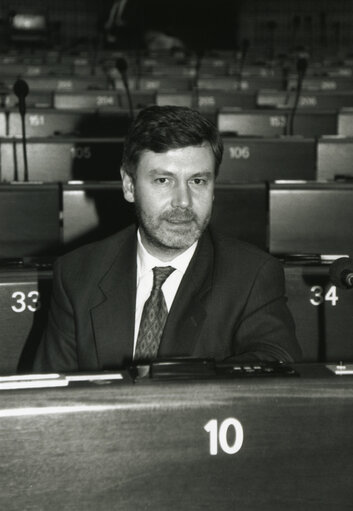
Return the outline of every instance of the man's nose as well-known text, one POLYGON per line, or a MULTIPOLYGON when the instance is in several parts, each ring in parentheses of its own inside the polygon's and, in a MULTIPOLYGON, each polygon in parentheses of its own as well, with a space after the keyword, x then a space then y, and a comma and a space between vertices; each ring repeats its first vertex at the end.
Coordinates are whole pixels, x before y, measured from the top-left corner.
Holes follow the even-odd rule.
POLYGON ((187 183, 178 183, 178 185, 174 188, 173 192, 172 205, 174 207, 187 208, 191 206, 192 199, 191 196, 191 192, 189 187, 187 183))

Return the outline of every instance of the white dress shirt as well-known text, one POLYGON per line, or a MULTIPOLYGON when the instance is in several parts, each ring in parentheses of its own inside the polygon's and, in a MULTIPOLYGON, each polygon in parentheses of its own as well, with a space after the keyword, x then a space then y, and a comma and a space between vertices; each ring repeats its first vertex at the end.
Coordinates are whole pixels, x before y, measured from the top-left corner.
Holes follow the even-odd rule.
POLYGON ((140 231, 137 231, 137 282, 136 299, 135 320, 134 343, 134 355, 135 353, 136 343, 142 314, 144 305, 151 292, 153 284, 153 273, 152 269, 156 266, 171 266, 175 269, 162 285, 162 290, 168 311, 169 312, 178 288, 197 246, 197 241, 184 252, 169 262, 161 261, 147 252, 141 241, 140 231))

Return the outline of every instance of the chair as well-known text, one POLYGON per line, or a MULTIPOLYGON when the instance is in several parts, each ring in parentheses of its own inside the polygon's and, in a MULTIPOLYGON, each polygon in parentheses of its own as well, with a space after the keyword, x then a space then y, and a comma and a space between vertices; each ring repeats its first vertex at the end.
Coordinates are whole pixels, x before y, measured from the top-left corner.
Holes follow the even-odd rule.
MULTIPOLYGON (((27 142, 28 177, 30 181, 53 182, 64 182, 72 180, 96 181, 113 180, 120 180, 119 170, 122 157, 123 143, 123 138, 89 138, 43 137, 41 138, 29 138, 27 142)), ((23 151, 22 141, 15 139, 1 139, 0 143, 1 159, 0 157, 1 181, 24 181, 23 151)))
MULTIPOLYGON (((135 222, 134 206, 124 200, 121 183, 114 183, 98 183, 68 184, 63 186, 63 242, 65 251, 82 244, 103 238, 135 222)), ((236 185, 216 185, 215 196, 211 225, 219 232, 225 235, 239 238, 265 248, 267 243, 266 236, 266 224, 267 192, 264 184, 240 184, 236 185)))
POLYGON ((83 244, 101 239, 114 233, 135 222, 134 206, 124 200, 121 183, 115 182, 110 183, 95 183, 67 184, 63 185, 63 236, 64 252, 83 244))
POLYGON ((155 91, 160 89, 180 91, 186 91, 191 90, 192 86, 192 79, 188 77, 178 76, 180 77, 158 76, 154 76, 143 76, 139 81, 139 89, 143 91, 155 91))
POLYGON ((237 138, 224 138, 224 154, 217 182, 243 182, 285 180, 314 180, 316 173, 316 144, 315 139, 290 137, 278 138, 255 138, 239 137, 237 138))
POLYGON ((226 236, 235 237, 247 242, 252 243, 263 249, 267 249, 267 190, 264 183, 239 183, 237 184, 217 184, 215 190, 215 199, 213 205, 213 211, 211 221, 211 226, 218 232, 226 236))
POLYGON ((339 135, 348 136, 348 137, 353 136, 353 108, 350 108, 346 107, 348 108, 343 108, 339 111, 338 118, 338 126, 337 131, 339 135))
MULTIPOLYGON (((109 110, 101 109, 100 111, 83 109, 84 110, 67 110, 45 109, 28 110, 26 117, 26 133, 27 137, 46 137, 56 135, 76 137, 105 137, 110 136, 114 137, 125 136, 129 126, 130 120, 128 111, 112 108, 107 109, 109 110)), ((12 137, 22 137, 22 132, 20 115, 15 111, 10 111, 9 116, 8 135, 12 137)))
POLYGON ((2 137, 6 136, 7 132, 7 125, 5 112, 0 112, 0 137, 2 137))
POLYGON ((55 255, 59 249, 60 239, 59 208, 60 200, 58 185, 50 184, 0 184, 0 258, 20 258, 28 256, 44 256, 55 255))
MULTIPOLYGON (((298 104, 298 108, 329 110, 335 110, 344 107, 353 106, 353 93, 349 91, 337 91, 333 92, 325 91, 316 91, 303 90, 300 96, 298 104)), ((290 108, 294 106, 295 92, 280 91, 272 90, 260 90, 258 93, 256 103, 259 108, 290 108)))
MULTIPOLYGON (((232 133, 236 135, 247 136, 245 135, 273 137, 286 134, 288 130, 288 126, 290 110, 246 110, 226 108, 220 110, 217 123, 219 130, 223 133, 232 133)), ((335 111, 315 111, 304 109, 299 109, 296 114, 294 121, 294 134, 309 137, 314 137, 329 134, 335 135, 337 132, 337 115, 335 111)))
POLYGON ((0 375, 13 374, 17 372, 30 372, 35 352, 45 325, 50 298, 52 279, 52 272, 48 269, 37 269, 33 267, 0 267, 0 328, 1 332, 0 341, 0 375))
POLYGON ((237 107, 245 109, 256 109, 256 93, 253 91, 235 91, 210 89, 206 90, 202 89, 197 92, 197 105, 201 112, 209 110, 215 111, 225 107, 237 107))
POLYGON ((353 184, 345 183, 309 183, 275 183, 270 185, 269 206, 269 244, 270 252, 277 254, 353 254, 353 184))
POLYGON ((319 139, 317 152, 318 156, 317 161, 317 176, 318 180, 333 180, 337 178, 346 179, 344 178, 353 179, 353 138, 323 137, 319 139))
POLYGON ((119 107, 119 97, 117 92, 109 90, 101 90, 99 91, 82 91, 64 92, 54 91, 54 108, 59 109, 69 110, 94 109, 104 107, 119 107))
POLYGON ((329 274, 329 265, 320 263, 304 264, 299 262, 293 263, 287 262, 284 267, 286 282, 286 291, 288 298, 288 305, 295 320, 297 336, 303 351, 303 361, 310 362, 332 362, 337 363, 341 361, 346 362, 353 361, 353 345, 352 341, 353 321, 353 291, 336 288, 330 281, 329 274))

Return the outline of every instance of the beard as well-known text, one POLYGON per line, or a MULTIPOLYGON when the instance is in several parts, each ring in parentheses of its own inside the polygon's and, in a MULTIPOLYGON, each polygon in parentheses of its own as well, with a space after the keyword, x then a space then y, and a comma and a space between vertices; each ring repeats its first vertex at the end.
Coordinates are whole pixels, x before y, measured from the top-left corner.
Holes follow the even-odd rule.
POLYGON ((202 218, 198 217, 192 210, 181 208, 174 208, 163 212, 157 216, 148 215, 141 207, 137 200, 135 203, 136 214, 140 228, 142 229, 148 241, 158 249, 173 250, 185 250, 198 240, 206 228, 210 220, 211 214, 211 210, 202 218))

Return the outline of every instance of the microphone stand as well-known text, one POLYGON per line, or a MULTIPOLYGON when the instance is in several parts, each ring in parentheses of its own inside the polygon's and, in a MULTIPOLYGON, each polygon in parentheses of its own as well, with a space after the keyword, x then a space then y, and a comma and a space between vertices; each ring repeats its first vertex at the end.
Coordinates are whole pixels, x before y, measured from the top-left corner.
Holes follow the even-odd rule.
POLYGON ((302 89, 303 80, 304 78, 307 66, 307 58, 300 58, 297 64, 298 76, 295 99, 293 107, 291 111, 289 120, 288 125, 289 135, 294 135, 294 120, 298 105, 302 89))
POLYGON ((24 163, 24 181, 27 182, 29 181, 28 160, 27 157, 27 141, 26 136, 25 117, 25 113, 21 114, 22 135, 23 159, 24 163))
POLYGON ((118 58, 116 62, 116 67, 120 73, 126 94, 128 102, 130 119, 132 122, 134 119, 134 113, 133 104, 128 81, 127 72, 127 63, 125 59, 123 58, 118 58))
POLYGON ((21 121, 22 143, 23 152, 24 170, 24 181, 27 182, 29 181, 29 176, 27 154, 27 142, 25 121, 26 109, 26 101, 25 99, 29 91, 28 84, 24 80, 18 79, 14 85, 13 90, 19 101, 18 102, 19 110, 21 121))

